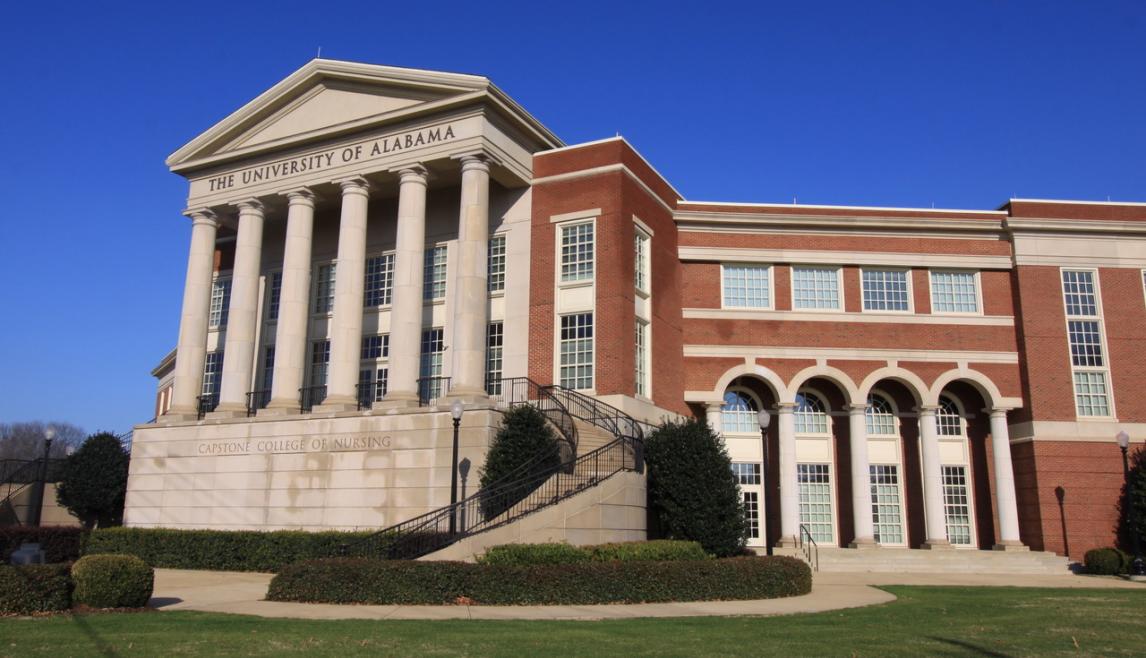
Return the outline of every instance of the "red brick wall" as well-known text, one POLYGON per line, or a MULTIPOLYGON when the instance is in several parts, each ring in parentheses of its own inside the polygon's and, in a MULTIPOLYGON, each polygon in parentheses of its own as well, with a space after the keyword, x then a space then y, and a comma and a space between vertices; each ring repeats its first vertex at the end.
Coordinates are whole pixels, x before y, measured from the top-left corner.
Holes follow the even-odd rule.
POLYGON ((875 252, 1010 256, 1010 244, 1003 240, 959 240, 936 238, 869 236, 850 235, 846 233, 814 235, 752 234, 681 231, 680 242, 682 246, 806 250, 823 250, 840 251, 844 260, 849 252, 875 252))
POLYGON ((1144 298, 1142 274, 1140 269, 1124 269, 1104 268, 1099 270, 1099 284, 1102 301, 1102 308, 1111 368, 1112 388, 1115 400, 1115 408, 1118 419, 1124 422, 1146 422, 1146 397, 1141 394, 1143 382, 1146 382, 1146 298, 1144 298))

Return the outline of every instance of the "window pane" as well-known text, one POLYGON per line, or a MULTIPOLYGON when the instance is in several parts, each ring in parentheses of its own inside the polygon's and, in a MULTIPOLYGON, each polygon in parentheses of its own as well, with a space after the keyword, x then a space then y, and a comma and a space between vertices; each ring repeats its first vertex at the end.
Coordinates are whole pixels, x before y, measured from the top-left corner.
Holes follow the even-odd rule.
POLYGON ((328 264, 319 266, 316 278, 315 287, 314 313, 319 314, 330 313, 333 308, 335 288, 336 268, 336 264, 328 264))
POLYGON ((738 484, 743 485, 757 485, 761 484, 761 465, 758 463, 753 463, 733 462, 732 467, 733 473, 737 479, 738 484))
POLYGON ((487 326, 486 379, 486 390, 491 395, 500 395, 502 391, 502 382, 503 322, 493 322, 487 326))
POLYGON ((504 234, 490 238, 488 248, 488 288, 489 292, 503 291, 505 287, 506 249, 506 239, 504 234))
POLYGON ((839 281, 838 270, 833 268, 793 267, 793 307, 797 309, 840 309, 839 281))
POLYGON ((227 325, 231 291, 231 278, 217 278, 213 280, 209 311, 209 328, 221 328, 227 325))
POLYGON ((1069 320, 1068 325, 1068 334, 1073 366, 1089 366, 1100 367, 1104 365, 1101 339, 1098 321, 1089 321, 1069 320))
POLYGON ((1108 390, 1105 372, 1097 372, 1077 371, 1073 372, 1077 415, 1082 416, 1110 416, 1108 390))
POLYGON ((560 366, 559 381, 562 386, 575 389, 589 389, 593 387, 593 315, 589 313, 561 316, 560 351, 560 366))
POLYGON ((812 537, 818 544, 834 544, 832 500, 830 469, 829 464, 798 464, 798 484, 800 523, 807 527, 812 537))
POLYGON ((933 313, 978 313, 978 308, 974 272, 955 272, 931 271, 932 299, 933 313))
POLYGON ((945 397, 941 397, 939 407, 936 414, 938 435, 943 436, 963 436, 963 422, 957 405, 949 398, 945 397))
MULTIPOLYGON (((444 348, 444 332, 442 328, 433 328, 422 331, 420 363, 420 379, 441 378, 442 374, 444 348)), ((442 395, 442 379, 433 379, 422 383, 422 392, 427 399, 436 399, 442 395)))
POLYGON ((570 226, 561 226, 561 281, 565 282, 591 279, 593 275, 594 261, 594 225, 590 223, 583 223, 570 226))
POLYGON ((648 396, 648 341, 649 323, 637 318, 635 325, 635 391, 637 395, 648 396))
POLYGON ((759 508, 759 496, 757 491, 743 491, 742 496, 745 517, 747 528, 747 537, 751 539, 756 539, 760 537, 759 508))
POLYGON ((909 307, 907 272, 903 270, 871 270, 865 269, 862 274, 863 306, 864 310, 907 311, 909 307))
POLYGON ((883 396, 872 394, 868 399, 868 405, 866 411, 866 427, 868 435, 897 435, 896 420, 890 404, 883 396))
POLYGON ((635 230, 634 247, 634 284, 636 289, 643 292, 648 291, 650 268, 649 250, 650 242, 649 236, 639 229, 635 230))
POLYGON ((447 250, 445 246, 437 246, 425 251, 424 265, 423 300, 433 300, 442 299, 446 296, 447 250))
POLYGON ((269 391, 273 385, 274 362, 275 356, 275 345, 269 345, 265 347, 263 363, 262 389, 269 391))
POLYGON ((962 466, 942 466, 942 473, 945 517, 948 540, 953 545, 972 545, 970 508, 966 477, 966 469, 962 466))
POLYGON ((901 504, 897 465, 870 465, 870 480, 874 534, 874 539, 880 544, 900 544, 904 542, 901 509, 901 504))
POLYGON ((395 255, 391 254, 384 255, 367 259, 365 266, 364 297, 364 307, 374 307, 388 305, 392 303, 392 292, 395 255))
POLYGON ((722 266, 723 276, 723 305, 727 307, 750 308, 771 308, 770 291, 770 266, 731 265, 726 263, 722 266))
POLYGON ((311 371, 310 386, 325 386, 327 382, 327 373, 330 356, 330 340, 319 340, 312 342, 311 351, 311 371))
POLYGON ((1089 271, 1062 271, 1062 281, 1065 307, 1067 316, 1094 317, 1098 315, 1097 308, 1097 301, 1094 282, 1094 273, 1089 271))
POLYGON ((722 431, 726 433, 759 433, 757 404, 753 398, 746 393, 735 391, 727 391, 724 395, 721 417, 722 431))
POLYGON ((268 319, 272 321, 277 320, 279 312, 282 278, 282 272, 275 272, 270 275, 270 289, 268 297, 268 319))
POLYGON ((796 397, 795 422, 797 433, 804 433, 825 434, 829 432, 828 419, 826 406, 816 395, 809 393, 799 393, 796 397))

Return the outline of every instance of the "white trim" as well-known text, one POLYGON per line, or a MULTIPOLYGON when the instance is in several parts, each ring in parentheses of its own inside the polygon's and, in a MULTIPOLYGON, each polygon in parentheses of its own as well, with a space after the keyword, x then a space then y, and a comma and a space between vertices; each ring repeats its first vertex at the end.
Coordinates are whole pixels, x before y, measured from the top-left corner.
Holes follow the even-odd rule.
POLYGON ((1010 438, 1012 443, 1037 441, 1072 442, 1106 444, 1112 452, 1116 450, 1115 437, 1118 431, 1126 431, 1133 437, 1132 442, 1136 441, 1140 442, 1146 434, 1146 423, 1125 423, 1112 419, 1099 419, 1095 420, 1061 421, 1031 421, 1010 425, 1010 438))
POLYGON ((996 210, 975 210, 930 208, 898 207, 839 205, 791 204, 765 203, 708 201, 682 200, 679 205, 709 205, 754 208, 798 208, 821 209, 848 209, 878 211, 944 213, 979 214, 991 216, 1007 216, 1006 211, 996 210))
POLYGON ((984 326, 1015 326, 1014 316, 992 316, 965 314, 908 315, 901 312, 858 312, 838 311, 828 315, 821 313, 805 311, 781 311, 766 309, 723 308, 683 308, 682 313, 684 319, 723 319, 789 321, 839 322, 907 324, 926 324, 984 326))
POLYGON ((812 313, 837 313, 846 309, 844 284, 842 266, 824 266, 820 264, 809 264, 801 263, 789 265, 789 278, 791 307, 793 311, 812 313), (836 276, 837 294, 837 303, 835 307, 818 308, 796 307, 796 288, 795 275, 797 269, 814 270, 834 270, 836 276))
POLYGON ((550 216, 549 221, 552 223, 558 223, 584 219, 593 219, 600 216, 602 212, 600 208, 593 208, 584 210, 569 212, 550 216))
POLYGON ((1146 202, 1126 202, 1104 201, 1069 200, 1051 199, 1027 198, 1012 198, 1006 203, 1021 202, 1048 203, 1078 205, 1118 206, 1146 207, 1146 202))
POLYGON ((595 285, 598 259, 597 254, 597 242, 596 223, 597 215, 580 215, 578 219, 570 219, 554 225, 555 233, 555 276, 556 288, 560 289, 595 285), (588 278, 578 278, 567 281, 563 280, 563 264, 562 254, 564 234, 564 230, 584 225, 591 226, 593 247, 592 256, 592 272, 588 278))
POLYGON ((677 223, 678 233, 718 234, 723 235, 770 235, 819 237, 828 236, 840 237, 841 233, 851 237, 874 238, 892 237, 897 238, 919 238, 970 241, 999 241, 1006 235, 999 231, 993 231, 983 234, 950 230, 922 230, 918 224, 914 230, 897 227, 884 228, 864 227, 860 230, 854 227, 850 229, 830 226, 819 227, 815 226, 763 225, 755 225, 747 223, 733 225, 707 224, 691 225, 680 219, 677 223))
POLYGON ((870 314, 877 313, 911 315, 915 314, 913 273, 913 269, 909 267, 883 266, 861 266, 859 272, 860 293, 859 300, 861 313, 870 314), (865 306, 864 271, 881 272, 895 271, 904 273, 906 278, 907 309, 902 311, 894 310, 868 310, 865 306))
POLYGON ((984 302, 982 293, 980 272, 978 270, 972 271, 967 269, 959 268, 930 267, 927 271, 928 279, 930 314, 935 316, 948 317, 981 317, 985 316, 984 302), (935 272, 944 273, 972 273, 976 299, 976 311, 972 312, 946 311, 935 311, 934 288, 933 276, 935 272))
POLYGON ((752 313, 767 312, 775 312, 776 297, 775 292, 775 267, 769 263, 721 262, 720 267, 720 293, 721 309, 712 309, 724 312, 748 312, 752 313), (764 307, 732 306, 725 306, 725 266, 744 266, 762 268, 767 269, 768 283, 768 305, 764 307))
POLYGON ((1076 419, 1082 422, 1090 422, 1117 419, 1113 387, 1111 358, 1105 325, 1100 282, 1100 273, 1097 268, 1059 267, 1058 283, 1064 314, 1064 330, 1067 341, 1067 365, 1071 374, 1070 386, 1076 419), (1103 362, 1103 366, 1076 366, 1073 362, 1073 356, 1070 349, 1070 324, 1071 320, 1097 322, 1099 329, 1103 362), (1092 274, 1095 300, 1095 316, 1070 315, 1067 306, 1063 278, 1064 272, 1087 272, 1092 274), (1101 373, 1105 380, 1108 414, 1100 416, 1082 415, 1078 414, 1078 402, 1075 378, 1077 373, 1101 373))
POLYGON ((587 314, 591 316, 593 334, 592 339, 592 358, 591 362, 592 372, 592 386, 588 389, 572 389, 588 395, 595 395, 598 381, 597 356, 598 318, 594 306, 593 310, 581 310, 555 314, 554 330, 553 375, 553 381, 561 385, 561 319, 566 316, 571 316, 587 314))
POLYGON ((632 219, 637 226, 647 234, 650 238, 655 235, 654 231, 643 221, 637 216, 633 215, 632 219))
POLYGON ((969 256, 949 254, 934 254, 891 252, 868 252, 812 250, 679 246, 677 255, 681 261, 758 261, 772 263, 825 264, 838 265, 883 266, 902 268, 922 268, 985 269, 1009 270, 1013 268, 1011 256, 969 256))
POLYGON ((702 211, 678 211, 673 214, 678 225, 690 223, 728 225, 745 224, 755 226, 773 225, 778 226, 789 226, 796 225, 804 229, 819 227, 830 227, 847 230, 850 234, 877 228, 892 228, 931 232, 935 231, 952 230, 990 234, 995 240, 1005 234, 1002 215, 995 221, 975 219, 935 217, 819 215, 767 213, 702 211))
MULTIPOLYGON (((815 359, 838 360, 921 362, 1012 364, 1019 364, 1019 354, 1015 352, 962 351, 942 350, 834 348, 740 345, 708 345, 686 344, 682 349, 685 358, 728 357, 751 359, 763 358, 778 359, 815 359)), ((928 391, 919 391, 919 395, 925 395, 928 391)))
POLYGON ((638 176, 625 165, 618 163, 537 178, 532 179, 533 186, 554 182, 560 182, 616 172, 622 172, 627 175, 658 204, 667 211, 671 213, 675 210, 658 195, 638 176))

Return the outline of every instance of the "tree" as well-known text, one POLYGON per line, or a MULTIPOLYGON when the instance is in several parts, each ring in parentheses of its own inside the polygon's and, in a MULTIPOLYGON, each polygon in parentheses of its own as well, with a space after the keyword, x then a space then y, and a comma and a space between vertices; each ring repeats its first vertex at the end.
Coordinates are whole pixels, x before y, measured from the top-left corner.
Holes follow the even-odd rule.
POLYGON ((1128 552, 1132 551, 1131 528, 1128 524, 1127 501, 1131 504, 1135 523, 1133 529, 1138 535, 1140 548, 1146 552, 1146 448, 1140 447, 1130 455, 1129 496, 1127 496, 1127 485, 1123 485, 1118 505, 1119 517, 1118 537, 1120 547, 1128 552))
POLYGON ((0 423, 0 460, 32 460, 42 458, 48 427, 55 431, 50 457, 61 458, 67 454, 69 447, 76 448, 85 440, 85 432, 77 426, 63 422, 51 422, 34 421, 28 422, 0 423))
POLYGON ((128 473, 129 455, 115 435, 101 431, 89 437, 76 452, 68 457, 64 465, 62 477, 57 487, 57 501, 81 521, 86 528, 115 526, 122 523, 128 473))
POLYGON ((480 474, 481 486, 483 490, 495 487, 496 495, 487 495, 481 502, 483 513, 488 518, 501 513, 521 500, 540 485, 561 466, 561 458, 558 440, 541 412, 535 408, 527 405, 511 409, 504 414, 502 426, 493 439, 480 474), (505 488, 503 484, 525 480, 520 486, 505 488))
POLYGON ((709 552, 719 557, 735 555, 743 550, 746 541, 747 527, 737 481, 732 471, 730 459, 721 441, 704 422, 693 419, 683 422, 667 422, 648 436, 645 441, 645 460, 648 471, 648 503, 667 538, 697 541, 709 552))

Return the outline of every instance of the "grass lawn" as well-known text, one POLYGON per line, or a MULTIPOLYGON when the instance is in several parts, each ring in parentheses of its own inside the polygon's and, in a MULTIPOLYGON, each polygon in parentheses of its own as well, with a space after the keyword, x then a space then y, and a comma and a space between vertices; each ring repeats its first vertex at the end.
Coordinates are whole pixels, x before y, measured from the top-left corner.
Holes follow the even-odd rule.
POLYGON ((917 656, 922 655, 1036 656, 1061 655, 1146 655, 1145 592, 1118 590, 919 587, 886 587, 900 599, 887 605, 835 612, 766 618, 749 617, 547 622, 485 621, 305 621, 191 612, 71 615, 26 619, 0 618, 0 656, 125 656, 272 655, 293 654, 341 656, 360 654, 503 656, 554 655, 592 656, 759 655, 917 656))

